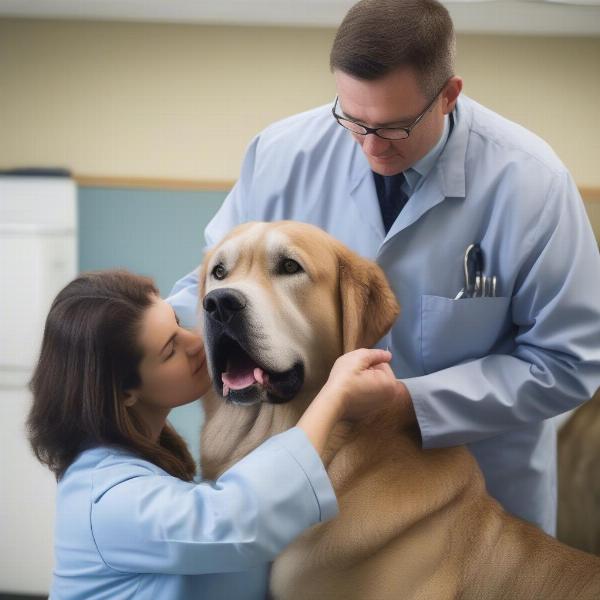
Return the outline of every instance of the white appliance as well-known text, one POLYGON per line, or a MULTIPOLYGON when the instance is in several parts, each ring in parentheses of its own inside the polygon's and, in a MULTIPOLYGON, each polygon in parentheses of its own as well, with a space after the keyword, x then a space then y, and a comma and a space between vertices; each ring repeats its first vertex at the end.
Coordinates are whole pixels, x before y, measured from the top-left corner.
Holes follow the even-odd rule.
POLYGON ((46 316, 52 301, 60 289, 77 275, 77 234, 76 183, 68 177, 46 177, 0 176, 0 592, 47 594, 50 587, 53 564, 53 536, 56 482, 52 474, 35 459, 26 438, 25 422, 31 403, 31 396, 27 386, 38 356, 46 316))

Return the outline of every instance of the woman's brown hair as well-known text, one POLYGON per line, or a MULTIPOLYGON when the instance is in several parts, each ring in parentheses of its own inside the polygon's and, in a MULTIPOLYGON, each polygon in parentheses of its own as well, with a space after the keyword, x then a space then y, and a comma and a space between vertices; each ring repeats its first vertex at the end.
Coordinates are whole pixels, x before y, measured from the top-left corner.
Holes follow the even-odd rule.
POLYGON ((89 447, 105 445, 126 449, 157 465, 172 475, 189 482, 195 474, 195 464, 185 443, 169 424, 164 427, 157 442, 152 440, 140 419, 123 404, 124 391, 140 385, 139 366, 143 353, 137 341, 143 315, 159 293, 151 279, 120 270, 84 273, 66 286, 52 303, 46 322, 39 360, 30 383, 33 394, 33 403, 27 422, 30 443, 37 458, 51 469, 59 480, 82 450, 89 447))

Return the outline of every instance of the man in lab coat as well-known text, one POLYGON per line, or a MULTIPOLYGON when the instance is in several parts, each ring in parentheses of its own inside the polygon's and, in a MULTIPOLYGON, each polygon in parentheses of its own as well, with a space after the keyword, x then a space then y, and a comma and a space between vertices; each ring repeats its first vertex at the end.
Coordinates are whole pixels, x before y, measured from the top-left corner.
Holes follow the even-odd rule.
MULTIPOLYGON (((600 256, 580 195, 569 172, 543 140, 461 94, 462 80, 454 72, 454 30, 447 10, 435 0, 362 0, 350 10, 337 32, 330 59, 337 90, 335 102, 275 123, 251 141, 239 180, 206 230, 206 242, 212 246, 234 226, 246 221, 292 219, 319 225, 361 255, 374 260, 384 269, 402 307, 401 315, 382 345, 392 349, 394 372, 404 382, 409 418, 418 421, 424 449, 466 444, 480 463, 490 493, 508 510, 554 534, 556 514, 556 432, 553 417, 589 399, 600 383, 600 256), (468 255, 469 286, 465 281, 465 253, 472 244, 479 244, 480 256, 468 255)), ((193 272, 176 284, 171 301, 186 322, 194 321, 198 276, 193 272)))

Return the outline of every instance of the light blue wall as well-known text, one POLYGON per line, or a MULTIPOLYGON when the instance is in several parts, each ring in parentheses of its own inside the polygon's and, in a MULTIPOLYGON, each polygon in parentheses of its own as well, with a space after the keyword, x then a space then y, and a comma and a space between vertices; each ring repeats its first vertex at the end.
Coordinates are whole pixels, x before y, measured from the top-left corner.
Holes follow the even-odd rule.
POLYGON ((221 192, 192 192, 97 188, 80 187, 78 191, 79 219, 79 263, 81 271, 106 268, 123 267, 154 278, 163 296, 166 296, 177 279, 191 270, 201 262, 204 239, 203 232, 206 225, 220 206, 227 193, 221 192))
MULTIPOLYGON (((80 187, 78 191, 79 225, 79 270, 84 271, 120 267, 152 277, 158 286, 162 296, 166 297, 176 280, 193 269, 201 262, 204 239, 203 232, 206 225, 220 206, 227 193, 221 192, 194 192, 80 187)), ((172 411, 169 420, 186 440, 195 458, 199 458, 199 435, 202 419, 201 407, 197 402, 172 411)))

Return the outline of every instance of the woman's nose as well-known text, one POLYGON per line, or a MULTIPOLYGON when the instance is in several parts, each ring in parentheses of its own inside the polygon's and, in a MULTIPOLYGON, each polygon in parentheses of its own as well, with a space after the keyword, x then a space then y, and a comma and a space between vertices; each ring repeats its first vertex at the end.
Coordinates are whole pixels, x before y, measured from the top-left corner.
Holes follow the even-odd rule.
POLYGON ((203 351, 204 346, 202 337, 196 333, 185 329, 185 347, 186 353, 190 356, 196 355, 203 351))

